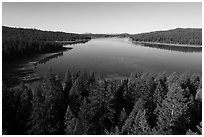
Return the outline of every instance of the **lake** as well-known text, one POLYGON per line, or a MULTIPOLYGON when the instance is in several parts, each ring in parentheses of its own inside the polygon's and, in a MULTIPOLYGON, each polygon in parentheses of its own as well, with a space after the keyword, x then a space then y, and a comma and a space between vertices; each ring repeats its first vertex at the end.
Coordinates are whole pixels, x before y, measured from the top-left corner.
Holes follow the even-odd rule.
POLYGON ((102 38, 100 39, 93 39, 88 42, 84 44, 64 45, 68 47, 73 47, 73 49, 66 51, 55 57, 38 64, 36 68, 36 73, 42 76, 47 73, 49 68, 52 68, 53 72, 57 74, 63 78, 66 71, 69 70, 72 72, 80 71, 93 72, 100 73, 107 77, 125 77, 129 76, 131 72, 149 72, 155 74, 165 71, 169 74, 175 72, 179 74, 183 73, 187 71, 202 75, 202 50, 197 50, 181 48, 163 48, 141 45, 143 44, 136 44, 132 42, 127 38, 102 38))

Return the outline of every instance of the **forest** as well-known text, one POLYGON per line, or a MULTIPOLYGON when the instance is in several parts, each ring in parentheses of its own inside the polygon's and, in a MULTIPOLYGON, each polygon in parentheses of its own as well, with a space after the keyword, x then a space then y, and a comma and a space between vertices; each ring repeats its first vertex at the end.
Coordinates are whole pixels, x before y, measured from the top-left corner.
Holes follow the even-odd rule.
POLYGON ((43 31, 35 29, 12 28, 10 27, 2 26, 2 53, 3 61, 11 61, 24 56, 26 55, 43 53, 56 52, 64 49, 63 47, 63 43, 57 42, 55 41, 74 41, 83 40, 85 41, 90 40, 90 37, 83 35, 71 33, 57 32, 47 31, 43 31))
POLYGON ((88 74, 80 71, 76 73, 68 71, 66 73, 64 79, 60 79, 58 75, 54 74, 51 69, 45 77, 32 88, 28 85, 23 83, 13 88, 8 88, 3 82, 2 95, 2 122, 3 134, 16 135, 24 134, 47 135, 61 135, 65 134, 70 135, 153 135, 197 135, 202 134, 202 98, 201 94, 202 88, 202 81, 201 76, 189 73, 185 73, 178 76, 175 72, 169 75, 164 72, 155 76, 149 73, 142 73, 136 72, 131 74, 128 78, 119 80, 108 80, 98 74, 92 73, 88 74))
POLYGON ((134 41, 138 41, 155 42, 166 43, 179 44, 196 45, 202 45, 202 29, 197 29, 189 28, 183 29, 185 28, 178 28, 174 29, 165 31, 158 31, 147 33, 136 34, 131 36, 132 40, 134 41))

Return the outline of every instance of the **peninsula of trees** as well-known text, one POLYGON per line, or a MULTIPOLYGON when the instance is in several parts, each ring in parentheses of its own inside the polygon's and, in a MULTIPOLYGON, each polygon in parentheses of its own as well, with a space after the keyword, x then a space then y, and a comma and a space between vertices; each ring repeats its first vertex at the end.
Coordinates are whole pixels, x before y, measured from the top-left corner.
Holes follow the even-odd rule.
POLYGON ((55 52, 63 49, 62 43, 58 42, 61 41, 69 41, 67 42, 74 41, 81 41, 79 42, 91 40, 89 39, 91 38, 84 35, 71 33, 60 32, 44 31, 43 31, 35 29, 12 28, 10 27, 2 26, 2 49, 3 61, 10 61, 23 56, 27 54, 36 53, 34 54, 40 53, 55 52))

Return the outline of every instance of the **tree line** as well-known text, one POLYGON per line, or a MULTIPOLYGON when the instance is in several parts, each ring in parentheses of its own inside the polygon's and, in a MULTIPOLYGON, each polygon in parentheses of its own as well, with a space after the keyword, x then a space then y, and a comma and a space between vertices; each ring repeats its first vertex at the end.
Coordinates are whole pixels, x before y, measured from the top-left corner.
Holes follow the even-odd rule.
POLYGON ((176 28, 178 29, 174 29, 166 31, 158 31, 147 33, 136 34, 131 36, 132 40, 137 41, 155 42, 165 43, 180 44, 197 45, 202 45, 202 29, 197 29, 185 28, 187 29, 180 28, 176 28))
POLYGON ((90 37, 88 37, 84 35, 71 33, 57 32, 47 31, 43 31, 35 29, 12 28, 11 27, 2 26, 2 51, 3 61, 9 61, 14 60, 19 57, 33 53, 40 53, 55 52, 63 49, 62 43, 55 42, 58 41, 69 41, 86 40, 90 40, 90 37))
MULTIPOLYGON (((154 48, 168 50, 172 51, 185 52, 202 52, 202 47, 195 47, 185 46, 185 47, 173 45, 156 44, 146 43, 142 43, 142 46, 154 48)), ((138 44, 137 42, 133 41, 133 43, 138 44)))
POLYGON ((132 73, 129 78, 121 80, 107 80, 98 74, 92 73, 88 74, 80 72, 74 73, 67 71, 63 81, 51 71, 33 89, 23 83, 14 88, 7 88, 3 82, 2 95, 2 122, 3 134, 23 134, 54 135, 54 134, 83 135, 158 135, 156 134, 169 135, 202 134, 202 99, 201 95, 202 87, 201 76, 189 73, 185 73, 179 76, 174 73, 170 75, 163 73, 154 76, 148 73, 132 73))

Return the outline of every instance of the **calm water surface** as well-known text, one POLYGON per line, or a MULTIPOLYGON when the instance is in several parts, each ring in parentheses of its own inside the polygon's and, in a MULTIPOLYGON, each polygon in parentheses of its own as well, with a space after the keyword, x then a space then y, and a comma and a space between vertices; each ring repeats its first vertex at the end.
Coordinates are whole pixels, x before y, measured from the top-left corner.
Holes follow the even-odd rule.
MULTIPOLYGON (((143 46, 140 44, 134 44, 126 38, 105 38, 103 39, 94 39, 84 44, 80 44, 72 45, 73 49, 65 52, 57 58, 52 59, 44 63, 38 65, 36 70, 39 75, 47 74, 49 68, 52 68, 53 71, 58 74, 62 77, 64 77, 64 73, 68 70, 75 72, 79 70, 88 72, 90 71, 100 73, 108 77, 119 76, 123 77, 129 76, 131 72, 137 71, 142 72, 150 72, 154 74, 165 71, 169 73, 177 72, 179 74, 188 71, 199 74, 203 73, 202 72, 202 52, 176 51, 149 47, 143 46)), ((71 45, 66 45, 69 47, 71 45)))

